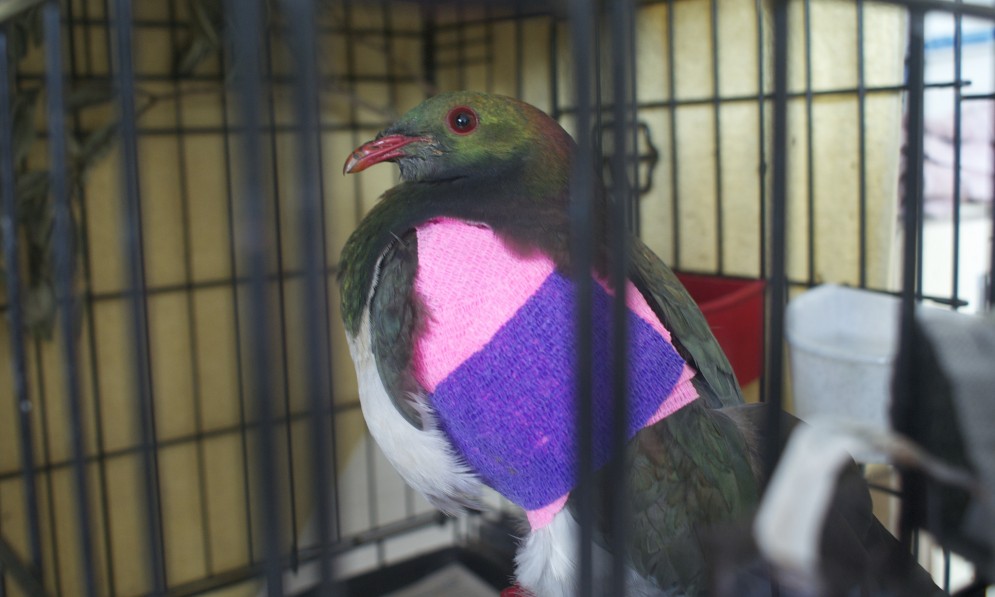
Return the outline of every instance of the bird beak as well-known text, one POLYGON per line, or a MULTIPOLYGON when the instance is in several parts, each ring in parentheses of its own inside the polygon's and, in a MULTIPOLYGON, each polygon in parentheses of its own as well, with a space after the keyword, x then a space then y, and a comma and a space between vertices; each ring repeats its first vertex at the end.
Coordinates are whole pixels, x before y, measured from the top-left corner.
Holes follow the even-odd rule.
POLYGON ((380 162, 395 160, 405 155, 402 148, 412 143, 428 141, 423 137, 416 137, 399 134, 392 134, 375 139, 361 146, 352 152, 343 167, 343 174, 356 173, 380 162))

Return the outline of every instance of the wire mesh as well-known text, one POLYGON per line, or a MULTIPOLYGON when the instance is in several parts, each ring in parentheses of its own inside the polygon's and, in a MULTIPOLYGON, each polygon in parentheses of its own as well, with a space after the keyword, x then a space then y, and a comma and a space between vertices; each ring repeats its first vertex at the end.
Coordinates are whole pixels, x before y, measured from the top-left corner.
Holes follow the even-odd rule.
MULTIPOLYGON (((8 49, 8 36, 6 31, 0 31, 0 109, 0 180, 3 206, 2 227, 4 266, 7 273, 7 295, 10 306, 10 319, 15 322, 23 320, 21 309, 21 279, 20 264, 16 257, 16 227, 17 217, 16 188, 14 184, 14 173, 12 131, 12 114, 8 49)), ((40 571, 42 560, 37 490, 34 469, 35 458, 30 418, 31 405, 25 350, 26 341, 23 328, 14 325, 10 334, 15 403, 17 408, 13 416, 19 420, 21 468, 24 472, 25 523, 28 527, 30 562, 36 571, 40 571)))
POLYGON ((54 203, 54 223, 55 245, 53 249, 56 281, 56 300, 62 314, 61 327, 65 381, 65 396, 69 404, 71 444, 75 483, 76 516, 79 524, 79 543, 83 572, 83 593, 89 596, 97 595, 94 564, 92 556, 92 523, 90 517, 88 485, 85 463, 83 416, 81 403, 77 347, 72 340, 74 334, 75 294, 73 290, 74 261, 72 257, 73 234, 70 223, 69 188, 67 181, 67 150, 65 133, 62 53, 59 5, 55 2, 47 2, 42 6, 46 53, 47 118, 49 127, 50 182, 54 203))
MULTIPOLYGON (((348 559, 368 555, 367 569, 383 569, 409 554, 391 540, 438 527, 442 518, 394 477, 370 440, 357 447, 358 404, 344 380, 334 281, 337 247, 383 188, 397 180, 334 182, 335 161, 428 93, 452 87, 480 87, 533 101, 570 128, 579 144, 578 165, 600 163, 604 129, 611 130, 612 227, 639 229, 675 269, 767 280, 765 368, 757 395, 775 405, 784 404, 783 313, 790 294, 836 276, 852 284, 902 295, 904 325, 897 379, 905 379, 915 304, 925 299, 961 308, 961 203, 953 201, 950 294, 931 292, 923 285, 922 98, 931 90, 953 90, 953 171, 961 172, 962 105, 992 97, 968 92, 962 71, 963 17, 995 17, 989 7, 924 0, 889 2, 908 16, 908 77, 889 81, 870 72, 869 39, 880 3, 835 2, 852 8, 854 80, 819 79, 818 0, 755 2, 748 7, 753 53, 749 89, 732 80, 726 56, 742 47, 724 33, 735 19, 718 0, 700 3, 704 53, 696 58, 703 82, 682 66, 687 51, 681 27, 695 3, 665 2, 571 2, 565 14, 519 2, 494 5, 381 2, 374 6, 285 0, 279 7, 225 3, 217 43, 191 72, 176 65, 200 19, 212 20, 211 3, 164 2, 160 10, 120 1, 48 1, 41 4, 42 59, 19 67, 11 57, 13 36, 30 35, 10 24, 0 30, 0 178, 9 378, 13 462, 0 465, 0 507, 20 513, 13 525, 0 516, 0 594, 197 594, 262 578, 269 594, 279 594, 313 562, 320 594, 340 594, 333 578, 354 572, 348 559), (876 100, 903 97, 907 103, 903 289, 881 276, 875 237, 884 219, 871 212, 882 187, 874 170, 876 100), (36 281, 18 240, 20 180, 39 163, 45 164, 51 199, 54 300, 59 310, 53 341, 29 334, 26 312, 36 281), (852 225, 841 234, 820 222, 825 204, 825 105, 851 101, 854 113, 852 225), (932 10, 955 14, 954 75, 949 81, 924 80, 922 17, 932 10), (43 151, 17 156, 14 119, 20 90, 44 87, 43 151), (112 121, 116 167, 77 178, 78 146, 112 121), (638 198, 637 124, 643 120, 665 154, 649 200, 638 198), (109 120, 69 105, 100 85, 113 101, 102 105, 109 120), (749 155, 751 205, 739 209, 739 154, 749 155), (857 247, 849 272, 827 266, 842 243, 857 247), (753 124, 745 142, 727 134, 745 113, 753 124), (341 480, 351 462, 360 462, 359 484, 341 480), (708 139, 704 153, 688 151, 690 134, 708 139), (702 209, 696 203, 700 172, 708 178, 702 209), (186 468, 192 480, 187 490, 177 488, 177 473, 186 468), (162 200, 168 177, 175 192, 168 210, 162 200), (658 46, 637 42, 653 25, 658 46), (188 506, 194 513, 191 526, 178 522, 188 506), (366 499, 361 515, 346 506, 366 499)), ((594 594, 592 541, 599 498, 592 491, 590 384, 580 384, 580 594, 594 594)), ((581 166, 573 174, 574 259, 580 272, 590 271, 594 174, 581 166)), ((624 246, 621 242, 611 252, 620 309, 614 313, 616 396, 625 396, 624 246)), ((589 276, 577 277, 578 371, 591 371, 589 276)), ((609 505, 625 503, 624 469, 616 459, 609 505)), ((466 543, 474 522, 447 523, 446 542, 466 543)), ((624 561, 616 556, 610 595, 624 593, 624 561)), ((895 394, 895 413, 916 414, 900 385, 895 394)), ((12 19, 32 6, 0 2, 0 14, 12 19)), ((625 509, 613 506, 614 528, 624 528, 625 509)), ((625 421, 625 400, 615 400, 614 421, 625 421)), ((772 469, 779 449, 772 444, 764 457, 772 469)), ((614 534, 614 552, 620 555, 625 533, 614 534)), ((952 195, 961 196, 961 177, 952 177, 952 195)), ((771 417, 768 430, 777 438, 779 418, 771 417)))

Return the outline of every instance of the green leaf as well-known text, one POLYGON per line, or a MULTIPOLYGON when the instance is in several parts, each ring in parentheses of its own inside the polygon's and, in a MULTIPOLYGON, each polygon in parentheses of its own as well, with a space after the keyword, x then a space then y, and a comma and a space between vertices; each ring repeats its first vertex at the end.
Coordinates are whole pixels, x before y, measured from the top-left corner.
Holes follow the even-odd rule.
POLYGON ((77 161, 77 167, 81 176, 85 175, 91 166, 110 152, 118 136, 120 125, 119 121, 114 120, 89 133, 80 143, 77 161))
POLYGON ((224 21, 223 7, 221 0, 188 0, 189 9, 192 16, 190 23, 189 36, 186 44, 176 57, 176 70, 179 75, 190 75, 205 60, 220 51, 222 44, 222 32, 224 21))
POLYGON ((83 109, 94 106, 107 104, 115 99, 115 90, 113 85, 108 81, 90 81, 76 87, 69 92, 66 99, 66 108, 71 111, 83 109))
POLYGON ((49 174, 47 170, 36 170, 26 172, 19 174, 17 178, 15 192, 18 202, 19 219, 23 219, 26 210, 31 209, 33 205, 45 202, 47 198, 49 187, 49 174))
POLYGON ((29 46, 39 47, 43 41, 43 24, 41 16, 41 6, 36 6, 22 12, 12 19, 9 30, 10 40, 10 48, 9 53, 12 65, 18 62, 29 52, 29 46))
POLYGON ((180 53, 177 62, 177 73, 181 76, 190 76, 201 63, 217 51, 216 48, 213 47, 202 38, 194 38, 188 44, 180 53))
POLYGON ((28 242, 34 247, 46 255, 50 255, 50 246, 54 228, 54 219, 50 208, 47 204, 42 206, 39 217, 33 221, 32 225, 26 228, 28 242))
POLYGON ((79 158, 81 150, 80 142, 78 135, 68 132, 65 138, 67 146, 66 150, 74 164, 79 158))
POLYGON ((44 28, 42 14, 43 5, 39 5, 27 10, 24 16, 30 35, 30 39, 35 47, 40 46, 44 41, 44 28))
POLYGON ((12 64, 16 64, 26 55, 28 47, 28 31, 16 21, 9 29, 9 53, 12 64))
POLYGON ((220 0, 191 0, 189 4, 193 17, 192 22, 195 36, 203 38, 214 48, 221 49, 221 25, 223 21, 223 9, 220 0))
POLYGON ((13 115, 12 139, 15 162, 19 161, 26 156, 37 136, 35 128, 35 112, 40 88, 19 90, 14 99, 13 115))
POLYGON ((30 286, 25 294, 23 304, 24 326, 35 335, 47 339, 51 339, 56 315, 56 298, 53 284, 46 279, 30 286))

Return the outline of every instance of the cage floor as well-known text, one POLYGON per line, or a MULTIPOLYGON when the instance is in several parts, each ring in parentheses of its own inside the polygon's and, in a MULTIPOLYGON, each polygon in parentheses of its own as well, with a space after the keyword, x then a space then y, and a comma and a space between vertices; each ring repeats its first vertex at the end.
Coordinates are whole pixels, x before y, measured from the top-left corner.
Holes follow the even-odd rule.
POLYGON ((391 597, 497 597, 502 589, 510 585, 512 569, 511 553, 488 546, 479 545, 475 548, 449 548, 429 553, 377 570, 344 581, 342 587, 346 595, 391 597))
POLYGON ((424 597, 447 596, 484 597, 495 597, 499 596, 499 591, 484 581, 470 570, 459 563, 452 563, 437 571, 408 587, 389 593, 387 597, 424 597))

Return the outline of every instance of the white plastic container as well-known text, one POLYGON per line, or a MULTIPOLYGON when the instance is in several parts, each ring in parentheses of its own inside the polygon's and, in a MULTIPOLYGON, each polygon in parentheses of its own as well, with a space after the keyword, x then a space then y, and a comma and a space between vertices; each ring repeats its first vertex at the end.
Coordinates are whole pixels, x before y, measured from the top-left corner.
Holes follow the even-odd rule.
POLYGON ((795 414, 804 420, 817 416, 827 416, 854 420, 881 429, 890 429, 888 409, 891 401, 891 381, 898 334, 900 299, 888 295, 834 285, 823 285, 806 292, 788 303, 786 318, 786 335, 789 346, 795 414))

